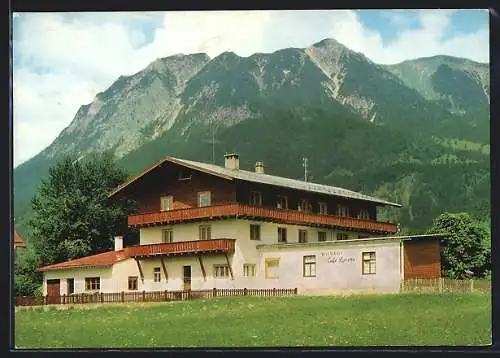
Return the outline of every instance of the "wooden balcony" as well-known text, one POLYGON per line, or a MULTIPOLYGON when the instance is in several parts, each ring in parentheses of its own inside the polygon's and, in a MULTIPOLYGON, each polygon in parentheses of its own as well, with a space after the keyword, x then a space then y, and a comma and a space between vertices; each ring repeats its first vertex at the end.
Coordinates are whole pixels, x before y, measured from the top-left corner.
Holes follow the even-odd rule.
POLYGON ((397 232, 397 228, 396 224, 354 218, 315 214, 292 210, 288 210, 253 206, 235 203, 231 204, 168 211, 130 215, 128 218, 128 225, 132 227, 141 227, 155 225, 165 225, 183 222, 206 220, 211 220, 235 217, 253 219, 279 223, 314 226, 364 231, 378 233, 387 233, 392 234, 397 232))
POLYGON ((234 239, 214 239, 212 240, 205 240, 189 241, 143 245, 130 246, 126 248, 128 251, 128 256, 136 258, 142 257, 159 256, 176 256, 200 254, 227 253, 234 253, 235 241, 234 239))

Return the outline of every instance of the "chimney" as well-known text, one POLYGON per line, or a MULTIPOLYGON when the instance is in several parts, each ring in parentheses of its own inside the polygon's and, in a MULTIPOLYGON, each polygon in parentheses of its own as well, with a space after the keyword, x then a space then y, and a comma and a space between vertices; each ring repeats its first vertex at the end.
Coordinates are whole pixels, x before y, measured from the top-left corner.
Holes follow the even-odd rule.
POLYGON ((264 171, 264 163, 260 161, 258 162, 256 162, 255 167, 255 172, 258 173, 262 173, 263 175, 264 171))
POLYGON ((230 169, 236 170, 239 169, 239 155, 234 153, 230 153, 225 155, 225 168, 230 169))
POLYGON ((116 236, 114 237, 115 251, 123 250, 123 236, 116 236))

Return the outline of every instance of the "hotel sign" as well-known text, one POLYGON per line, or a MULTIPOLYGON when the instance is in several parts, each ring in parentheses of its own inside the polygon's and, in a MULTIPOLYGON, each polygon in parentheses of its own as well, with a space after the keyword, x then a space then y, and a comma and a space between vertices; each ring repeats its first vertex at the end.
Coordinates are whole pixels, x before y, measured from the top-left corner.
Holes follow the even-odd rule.
POLYGON ((328 263, 336 264, 340 264, 351 263, 355 262, 355 258, 351 256, 345 256, 343 252, 341 251, 328 251, 324 252, 320 252, 322 257, 327 257, 328 261, 328 263))

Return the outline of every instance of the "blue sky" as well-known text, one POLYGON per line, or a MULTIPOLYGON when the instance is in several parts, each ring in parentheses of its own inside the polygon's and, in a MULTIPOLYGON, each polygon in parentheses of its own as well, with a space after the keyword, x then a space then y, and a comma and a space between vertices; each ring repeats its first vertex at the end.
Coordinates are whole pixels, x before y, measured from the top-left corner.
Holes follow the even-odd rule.
POLYGON ((466 58, 481 62, 489 62, 489 16, 487 10, 318 10, 296 11, 281 11, 148 12, 86 13, 19 13, 13 15, 13 71, 14 163, 15 167, 35 155, 48 146, 73 119, 80 106, 91 103, 97 93, 106 89, 121 75, 129 75, 139 71, 158 58, 180 53, 206 52, 212 58, 224 51, 232 51, 241 56, 248 56, 256 52, 271 52, 288 47, 304 48, 325 38, 334 38, 352 50, 363 53, 375 63, 392 64, 406 60, 443 54, 466 58))

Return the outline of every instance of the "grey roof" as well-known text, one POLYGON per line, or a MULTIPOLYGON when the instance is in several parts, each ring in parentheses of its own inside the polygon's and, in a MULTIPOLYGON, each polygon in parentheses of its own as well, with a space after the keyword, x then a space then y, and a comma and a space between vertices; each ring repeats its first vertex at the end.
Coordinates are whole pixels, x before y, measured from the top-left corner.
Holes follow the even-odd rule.
POLYGON ((236 179, 252 182, 265 184, 318 193, 325 194, 354 199, 373 202, 386 205, 401 207, 401 205, 342 188, 298 180, 260 173, 239 169, 230 169, 216 165, 169 157, 180 164, 182 163, 192 167, 197 167, 204 171, 214 172, 213 173, 236 179))

